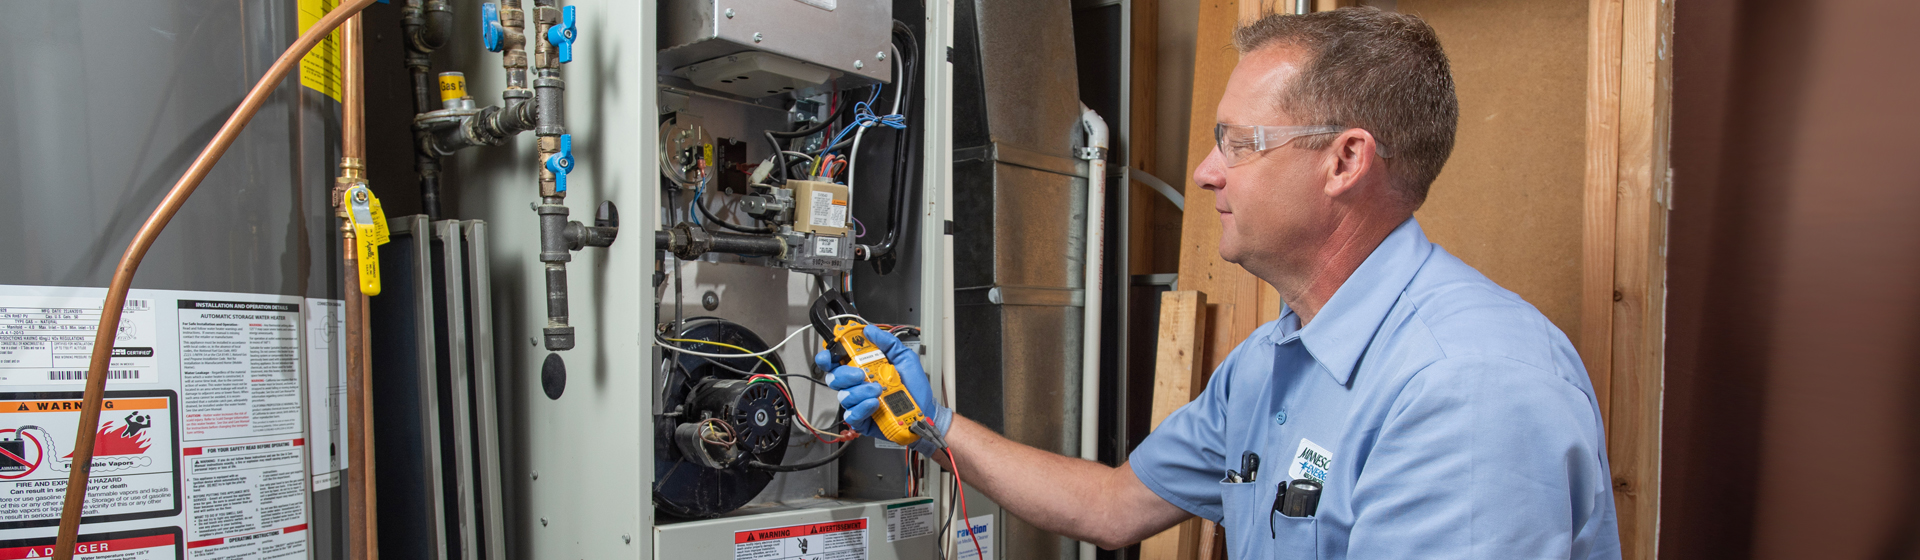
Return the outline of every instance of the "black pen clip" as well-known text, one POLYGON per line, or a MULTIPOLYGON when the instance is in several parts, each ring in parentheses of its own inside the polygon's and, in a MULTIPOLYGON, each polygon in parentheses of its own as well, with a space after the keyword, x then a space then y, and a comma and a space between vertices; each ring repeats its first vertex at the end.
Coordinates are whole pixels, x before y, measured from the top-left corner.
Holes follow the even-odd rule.
POLYGON ((1245 482, 1255 482, 1257 478, 1257 474, 1260 464, 1260 458, 1258 454, 1252 451, 1248 451, 1243 453, 1241 465, 1241 472, 1244 473, 1245 482))

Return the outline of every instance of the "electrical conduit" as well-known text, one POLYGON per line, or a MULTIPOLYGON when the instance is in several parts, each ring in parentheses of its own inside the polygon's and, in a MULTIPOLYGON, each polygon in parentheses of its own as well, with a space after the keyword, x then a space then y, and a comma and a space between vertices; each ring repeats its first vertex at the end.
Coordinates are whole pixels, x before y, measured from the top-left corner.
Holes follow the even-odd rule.
POLYGON ((346 0, 342 5, 322 18, 295 41, 255 84, 228 119, 143 224, 127 247, 117 267, 104 302, 91 356, 73 458, 53 557, 58 560, 71 560, 78 535, 105 388, 107 371, 113 344, 131 282, 142 259, 160 233, 236 139, 239 132, 254 116, 272 92, 307 52, 350 17, 375 0, 346 0))

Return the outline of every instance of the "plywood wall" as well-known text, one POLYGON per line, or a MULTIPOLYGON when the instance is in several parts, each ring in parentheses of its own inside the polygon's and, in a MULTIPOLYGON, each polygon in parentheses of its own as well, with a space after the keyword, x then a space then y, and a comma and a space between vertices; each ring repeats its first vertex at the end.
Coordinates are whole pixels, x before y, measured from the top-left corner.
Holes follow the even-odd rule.
POLYGON ((1417 216, 1431 239, 1536 306, 1578 345, 1580 318, 1585 105, 1588 8, 1587 0, 1397 0, 1396 11, 1418 15, 1435 27, 1452 63, 1461 112, 1456 149, 1417 216))

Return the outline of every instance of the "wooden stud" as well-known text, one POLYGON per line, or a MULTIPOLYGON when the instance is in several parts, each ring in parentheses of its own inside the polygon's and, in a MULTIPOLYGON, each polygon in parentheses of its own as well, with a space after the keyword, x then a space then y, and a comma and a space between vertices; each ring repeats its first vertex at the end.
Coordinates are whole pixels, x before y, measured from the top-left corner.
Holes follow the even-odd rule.
POLYGON ((1589 19, 1589 60, 1586 120, 1587 148, 1584 213, 1583 263, 1580 352, 1595 390, 1603 418, 1609 416, 1614 293, 1615 220, 1618 188, 1621 48, 1621 0, 1591 0, 1589 19))
POLYGON ((1670 198, 1669 149, 1672 62, 1664 49, 1671 44, 1672 5, 1658 0, 1592 0, 1590 4, 1590 49, 1587 115, 1587 167, 1583 258, 1581 354, 1594 385, 1607 430, 1610 463, 1623 555, 1627 560, 1649 560, 1656 557, 1659 492, 1661 387, 1663 382, 1666 218, 1670 198))
POLYGON ((1667 198, 1670 190, 1671 60, 1665 48, 1671 44, 1672 3, 1659 0, 1627 0, 1622 7, 1619 162, 1615 231, 1613 322, 1609 390, 1608 440, 1624 559, 1650 560, 1656 557, 1659 501, 1660 435, 1664 354, 1665 278, 1667 198))

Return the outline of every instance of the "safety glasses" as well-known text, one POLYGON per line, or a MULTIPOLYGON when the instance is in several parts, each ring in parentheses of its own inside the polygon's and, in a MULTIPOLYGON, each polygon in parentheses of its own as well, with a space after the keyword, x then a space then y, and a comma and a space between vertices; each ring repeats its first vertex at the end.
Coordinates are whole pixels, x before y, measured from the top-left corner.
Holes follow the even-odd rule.
MULTIPOLYGON (((1343 132, 1347 127, 1325 125, 1315 126, 1289 126, 1235 125, 1216 123, 1214 131, 1218 150, 1225 159, 1227 167, 1234 167, 1246 162, 1262 152, 1282 147, 1300 137, 1343 132)), ((1390 157, 1385 146, 1376 142, 1376 150, 1382 158, 1390 157)))

